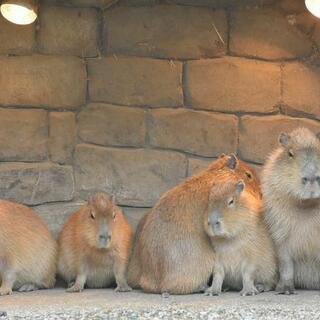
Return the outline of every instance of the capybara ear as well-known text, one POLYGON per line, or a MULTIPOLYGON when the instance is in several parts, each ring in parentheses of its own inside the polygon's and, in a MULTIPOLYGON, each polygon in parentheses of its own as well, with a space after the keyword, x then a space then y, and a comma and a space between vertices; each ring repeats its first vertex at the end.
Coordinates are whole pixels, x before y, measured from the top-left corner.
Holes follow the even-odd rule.
POLYGON ((220 158, 222 158, 226 156, 226 154, 225 153, 221 153, 219 157, 220 158))
POLYGON ((286 132, 281 132, 279 136, 279 141, 282 146, 286 148, 287 148, 290 140, 290 138, 289 134, 285 133, 286 132))
POLYGON ((94 204, 93 203, 94 200, 92 195, 89 195, 88 197, 88 201, 87 201, 90 206, 94 204))
POLYGON ((237 166, 238 165, 238 161, 237 157, 233 154, 231 154, 228 156, 227 165, 229 168, 234 170, 237 166))
POLYGON ((236 190, 238 194, 239 192, 239 194, 244 190, 244 186, 245 186, 243 181, 241 180, 239 180, 236 184, 236 190))

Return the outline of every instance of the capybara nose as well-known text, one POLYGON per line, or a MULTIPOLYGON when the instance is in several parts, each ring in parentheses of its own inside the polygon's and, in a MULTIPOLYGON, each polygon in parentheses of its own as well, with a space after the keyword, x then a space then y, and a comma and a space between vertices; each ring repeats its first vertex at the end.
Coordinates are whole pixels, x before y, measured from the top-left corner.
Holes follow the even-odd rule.
POLYGON ((100 241, 106 241, 109 237, 106 235, 100 235, 99 238, 100 241))

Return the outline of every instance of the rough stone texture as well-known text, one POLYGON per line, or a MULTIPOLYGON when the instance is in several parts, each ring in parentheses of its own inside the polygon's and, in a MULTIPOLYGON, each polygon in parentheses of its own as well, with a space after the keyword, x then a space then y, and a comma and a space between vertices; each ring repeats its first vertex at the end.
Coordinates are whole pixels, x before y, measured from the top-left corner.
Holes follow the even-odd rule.
POLYGON ((166 0, 167 3, 186 5, 195 6, 202 6, 215 8, 240 7, 252 7, 261 6, 272 3, 275 1, 273 0, 240 0, 242 1, 236 0, 166 0))
POLYGON ((140 108, 125 107, 121 106, 116 106, 105 104, 91 103, 79 114, 78 133, 80 138, 84 141, 102 145, 127 146, 140 146, 144 145, 146 132, 144 115, 145 111, 140 108))
POLYGON ((122 207, 122 210, 131 226, 133 230, 134 231, 135 231, 140 220, 150 209, 151 208, 142 208, 126 207, 122 207))
POLYGON ((241 157, 246 160, 250 160, 259 163, 263 163, 268 155, 278 144, 278 137, 281 131, 289 132, 300 126, 304 126, 307 127, 316 133, 320 132, 320 123, 312 120, 306 119, 292 118, 280 115, 267 117, 247 116, 242 117, 240 123, 240 138, 239 142, 241 157))
POLYGON ((298 13, 302 12, 306 10, 305 3, 305 1, 297 0, 281 0, 280 3, 280 7, 286 12, 291 14, 298 13))
POLYGON ((51 112, 49 116, 49 125, 50 129, 49 136, 49 147, 50 159, 55 162, 62 164, 71 163, 75 144, 76 140, 76 124, 75 115, 70 112, 51 112))
POLYGON ((183 155, 173 152, 138 149, 132 149, 128 150, 113 148, 105 148, 87 145, 78 145, 76 149, 75 158, 76 164, 75 173, 77 189, 83 197, 98 190, 107 192, 115 195, 117 203, 123 205, 127 205, 148 207, 152 206, 155 202, 165 191, 174 186, 184 178, 186 170, 186 160, 183 155))
POLYGON ((156 4, 160 1, 158 0, 120 0, 119 3, 120 6, 151 6, 156 4))
POLYGON ((297 14, 288 15, 287 18, 289 23, 295 26, 300 30, 306 34, 310 36, 315 28, 315 27, 318 22, 318 18, 314 17, 316 16, 311 15, 309 11, 307 11, 297 14))
POLYGON ((96 7, 100 8, 105 9, 116 3, 117 3, 118 0, 43 0, 43 3, 49 5, 58 5, 76 7, 96 7))
POLYGON ((105 39, 107 52, 143 56, 149 56, 171 58, 191 59, 195 58, 219 56, 225 53, 227 41, 227 24, 225 12, 208 10, 204 8, 199 8, 172 6, 163 5, 154 7, 116 7, 105 12, 105 39), (126 21, 125 25, 122 21, 126 21))
POLYGON ((41 7, 40 21, 40 25, 38 37, 39 44, 38 45, 40 51, 44 53, 55 54, 60 54, 75 55, 83 57, 92 57, 97 55, 98 31, 98 13, 96 9, 87 8, 79 9, 60 7, 46 7, 41 7))
POLYGON ((71 166, 61 166, 48 163, 0 163, 0 198, 21 202, 28 205, 34 205, 47 202, 62 201, 72 200, 74 187, 73 178, 73 171, 71 166))
POLYGON ((187 92, 187 103, 193 107, 197 108, 220 111, 228 111, 233 112, 237 111, 254 112, 269 112, 274 111, 275 107, 280 101, 280 68, 279 64, 232 57, 227 57, 210 60, 203 60, 188 62, 186 74, 187 92))
POLYGON ((109 57, 90 61, 89 62, 88 68, 89 72, 89 94, 92 101, 106 102, 127 105, 137 105, 162 106, 173 107, 182 105, 183 97, 181 85, 182 71, 182 64, 179 62, 170 63, 169 61, 155 60, 147 58, 126 58, 109 57))
POLYGON ((315 42, 318 48, 320 48, 320 23, 319 20, 315 27, 313 35, 313 39, 315 42))
POLYGON ((5 106, 30 106, 56 108, 75 108, 84 104, 86 95, 86 76, 85 65, 81 59, 73 57, 52 56, 32 55, 34 56, 14 57, 8 57, 0 56, 0 105, 5 106))
POLYGON ((74 202, 65 202, 39 205, 34 207, 33 208, 43 220, 49 228, 52 233, 57 236, 60 231, 67 220, 72 213, 77 211, 85 202, 81 200, 74 202))
POLYGON ((47 159, 47 133, 46 112, 39 110, 32 110, 0 109, 0 161, 39 161, 47 159))
POLYGON ((185 110, 185 109, 157 109, 151 111, 152 121, 150 132, 151 142, 152 145, 164 148, 170 148, 204 156, 213 157, 220 155, 223 152, 227 153, 236 152, 237 146, 237 130, 238 118, 232 115, 227 115, 213 114, 206 112, 185 110))
POLYGON ((24 26, 14 24, 8 21, 0 14, 0 44, 1 42, 0 49, 0 54, 26 54, 30 53, 33 49, 35 44, 35 24, 28 25, 24 26))
POLYGON ((301 33, 291 25, 285 17, 278 11, 271 9, 261 9, 257 10, 251 10, 237 11, 232 13, 231 23, 230 44, 230 48, 231 52, 241 55, 245 55, 270 59, 275 59, 292 58, 309 55, 312 50, 312 43, 307 36, 301 33))
POLYGON ((320 67, 317 67, 300 63, 289 63, 284 65, 283 72, 283 100, 284 104, 303 112, 313 114, 320 119, 320 89, 319 91, 320 83, 320 67))
POLYGON ((191 176, 200 172, 201 171, 206 169, 215 159, 205 159, 193 158, 189 158, 188 161, 188 176, 191 176))

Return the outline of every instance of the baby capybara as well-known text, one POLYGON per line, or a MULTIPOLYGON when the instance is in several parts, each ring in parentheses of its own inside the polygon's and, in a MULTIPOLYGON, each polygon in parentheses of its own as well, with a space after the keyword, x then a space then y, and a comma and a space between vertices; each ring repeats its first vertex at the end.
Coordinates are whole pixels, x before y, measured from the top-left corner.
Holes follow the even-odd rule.
POLYGON ((251 193, 246 191, 242 180, 233 179, 229 177, 225 182, 222 176, 214 182, 210 193, 207 214, 204 215, 204 227, 211 241, 215 255, 215 261, 213 267, 213 276, 212 285, 205 292, 206 295, 219 295, 222 291, 222 286, 232 289, 241 290, 241 296, 254 295, 263 290, 268 291, 275 287, 277 274, 275 250, 270 236, 264 223, 260 213, 261 209, 261 200, 254 197, 251 193))
POLYGON ((1 282, 0 295, 4 295, 11 294, 13 289, 22 292, 31 291, 44 288, 52 288, 55 283, 57 248, 56 242, 47 227, 33 210, 23 205, 5 200, 0 200, 0 278, 1 282))
POLYGON ((280 277, 276 290, 280 293, 289 294, 294 293, 295 287, 309 289, 320 289, 320 160, 320 142, 318 137, 306 128, 299 128, 289 133, 281 133, 279 138, 280 146, 270 155, 265 164, 262 175, 262 185, 265 204, 264 218, 274 240, 278 254, 280 277))
POLYGON ((117 284, 115 291, 130 291, 126 278, 128 260, 131 248, 131 241, 132 233, 131 228, 120 208, 114 204, 111 198, 105 193, 99 193, 89 198, 87 203, 70 217, 58 237, 59 249, 58 270, 59 274, 69 285, 68 292, 79 292, 83 290, 85 285, 90 288, 96 288, 109 287, 117 284))
POLYGON ((211 244, 203 226, 203 215, 207 209, 209 192, 212 184, 216 177, 217 173, 222 173, 228 176, 238 176, 248 181, 247 189, 258 197, 261 195, 256 174, 246 164, 244 169, 242 163, 233 155, 221 157, 212 163, 209 168, 190 178, 164 194, 156 204, 140 221, 136 233, 132 257, 130 261, 128 274, 129 284, 135 287, 141 287, 145 292, 161 293, 184 294, 201 291, 205 288, 212 271, 214 260, 214 254, 211 244))

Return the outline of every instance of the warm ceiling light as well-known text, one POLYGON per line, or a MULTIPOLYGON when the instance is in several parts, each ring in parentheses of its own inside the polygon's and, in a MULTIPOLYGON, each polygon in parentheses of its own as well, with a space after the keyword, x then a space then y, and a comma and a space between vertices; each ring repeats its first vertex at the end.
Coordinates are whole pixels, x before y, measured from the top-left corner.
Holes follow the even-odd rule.
POLYGON ((305 0, 305 4, 308 10, 315 16, 319 18, 320 18, 320 0, 305 0))
POLYGON ((37 9, 36 0, 3 0, 0 9, 2 16, 8 20, 13 23, 21 25, 25 25, 33 23, 37 17, 37 9))

